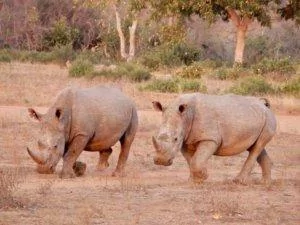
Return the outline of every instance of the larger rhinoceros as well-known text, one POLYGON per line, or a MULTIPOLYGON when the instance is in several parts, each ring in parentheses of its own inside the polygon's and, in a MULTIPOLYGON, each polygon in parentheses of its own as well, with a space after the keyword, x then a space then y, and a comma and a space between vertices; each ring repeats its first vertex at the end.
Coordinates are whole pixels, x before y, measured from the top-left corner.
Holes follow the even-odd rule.
POLYGON ((41 130, 38 142, 38 149, 34 150, 27 148, 27 151, 34 161, 38 163, 38 171, 42 173, 49 173, 54 172, 56 166, 60 159, 63 158, 63 165, 61 175, 62 179, 76 176, 72 168, 77 158, 83 150, 90 151, 97 151, 101 154, 98 165, 99 169, 104 169, 109 166, 107 161, 112 151, 112 147, 116 142, 120 141, 121 145, 121 149, 116 169, 113 175, 119 175, 123 174, 124 167, 128 157, 130 147, 134 139, 138 124, 138 120, 136 108, 133 102, 120 91, 118 89, 101 86, 83 89, 68 88, 59 93, 53 105, 48 109, 47 113, 43 115, 30 108, 28 109, 30 116, 39 121, 41 130))
POLYGON ((235 155, 247 150, 249 155, 240 173, 235 179, 236 182, 244 183, 246 182, 256 160, 262 168, 263 182, 270 182, 271 176, 271 161, 265 149, 265 145, 271 140, 275 133, 276 127, 276 121, 274 116, 269 107, 269 102, 263 99, 233 95, 228 95, 218 96, 197 93, 193 94, 185 94, 180 96, 167 107, 163 107, 160 102, 153 102, 154 109, 162 111, 163 119, 158 133, 152 139, 156 152, 154 159, 154 164, 170 166, 176 154, 180 149, 190 168, 190 178, 196 182, 201 182, 207 178, 206 162, 212 155, 225 156, 235 155))

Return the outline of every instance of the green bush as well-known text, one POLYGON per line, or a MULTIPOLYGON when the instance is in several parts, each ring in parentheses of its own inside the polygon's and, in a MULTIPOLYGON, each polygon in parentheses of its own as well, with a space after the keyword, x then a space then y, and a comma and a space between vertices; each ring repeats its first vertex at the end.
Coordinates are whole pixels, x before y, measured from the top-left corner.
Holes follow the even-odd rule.
POLYGON ((175 93, 179 92, 178 82, 176 80, 172 79, 163 80, 161 79, 155 79, 150 83, 143 87, 142 90, 155 91, 155 92, 170 93, 175 93))
POLYGON ((214 78, 222 80, 235 80, 241 77, 243 77, 247 76, 251 74, 248 70, 242 67, 236 66, 238 67, 222 67, 216 70, 213 75, 214 78))
POLYGON ((206 93, 207 91, 207 90, 206 86, 199 81, 191 80, 182 80, 180 83, 181 91, 184 92, 199 92, 206 93))
POLYGON ((179 76, 183 78, 189 78, 193 79, 197 78, 201 78, 201 77, 205 72, 202 67, 202 64, 199 62, 195 62, 189 66, 185 66, 181 71, 177 73, 177 76, 179 76))
POLYGON ((300 77, 299 77, 295 79, 293 79, 287 82, 280 87, 279 86, 279 91, 280 93, 292 95, 299 98, 300 96, 300 77))
POLYGON ((264 76, 268 76, 268 74, 273 73, 273 78, 278 78, 280 79, 283 75, 285 79, 290 77, 292 74, 296 72, 296 71, 291 60, 292 59, 287 58, 279 59, 266 59, 266 58, 251 67, 254 73, 263 75, 264 76))
POLYGON ((69 70, 69 75, 73 77, 78 77, 88 75, 93 73, 93 64, 88 60, 82 59, 78 59, 73 62, 69 70))
POLYGON ((266 82, 262 77, 246 77, 246 78, 242 80, 237 84, 232 87, 229 91, 236 94, 247 95, 256 95, 263 94, 274 93, 274 90, 271 85, 266 82))
POLYGON ((201 53, 199 50, 184 43, 166 43, 168 44, 161 45, 149 50, 140 57, 139 56, 139 61, 145 66, 151 69, 156 69, 160 67, 161 66, 175 66, 184 65, 182 64, 188 65, 195 61, 198 61, 201 57, 201 53))
POLYGON ((79 31, 76 29, 69 26, 68 25, 66 19, 62 17, 61 19, 55 22, 51 30, 50 30, 44 35, 42 43, 43 47, 47 49, 51 49, 52 47, 59 46, 63 46, 67 45, 71 43, 75 40, 79 38, 79 31))
POLYGON ((140 82, 148 80, 152 77, 149 71, 141 65, 133 63, 124 63, 117 65, 116 69, 105 69, 98 71, 94 71, 92 75, 95 76, 101 76, 105 77, 109 79, 116 79, 125 78, 131 81, 136 82, 140 82))
POLYGON ((11 62, 12 60, 12 58, 9 52, 10 51, 5 50, 1 50, 0 53, 0 62, 11 62))
POLYGON ((172 78, 174 79, 156 79, 149 83, 145 86, 140 89, 145 90, 166 93, 191 92, 206 92, 207 90, 206 86, 204 85, 199 81, 192 80, 176 79, 172 78))

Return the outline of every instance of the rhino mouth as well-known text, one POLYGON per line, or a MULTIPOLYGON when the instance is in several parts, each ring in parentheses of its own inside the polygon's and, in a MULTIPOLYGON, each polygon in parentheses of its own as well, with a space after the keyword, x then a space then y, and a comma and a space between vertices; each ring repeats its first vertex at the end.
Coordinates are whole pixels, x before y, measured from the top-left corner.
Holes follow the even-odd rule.
POLYGON ((173 164, 173 160, 172 158, 167 160, 165 160, 156 156, 154 157, 153 158, 154 164, 158 165, 169 166, 173 164))

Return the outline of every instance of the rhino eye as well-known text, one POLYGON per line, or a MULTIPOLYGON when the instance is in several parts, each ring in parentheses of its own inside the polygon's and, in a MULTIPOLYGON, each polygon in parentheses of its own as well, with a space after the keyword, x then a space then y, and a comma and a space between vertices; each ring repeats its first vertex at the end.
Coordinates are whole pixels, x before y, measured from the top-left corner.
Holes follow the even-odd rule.
POLYGON ((177 137, 173 140, 176 142, 178 140, 177 137))

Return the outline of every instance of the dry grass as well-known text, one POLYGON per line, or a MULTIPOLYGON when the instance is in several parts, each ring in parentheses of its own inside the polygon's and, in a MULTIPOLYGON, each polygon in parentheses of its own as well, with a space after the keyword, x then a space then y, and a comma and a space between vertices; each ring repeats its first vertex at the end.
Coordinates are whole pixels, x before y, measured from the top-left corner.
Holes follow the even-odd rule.
MULTIPOLYGON (((115 168, 119 153, 119 144, 113 147, 113 152, 110 158, 110 167, 104 172, 94 171, 98 158, 98 153, 83 152, 78 160, 88 164, 84 176, 73 179, 61 180, 57 174, 48 175, 35 173, 35 163, 29 158, 25 148, 30 142, 30 138, 34 132, 33 125, 30 121, 25 107, 0 107, 0 168, 25 168, 26 179, 18 183, 17 174, 14 179, 17 187, 11 192, 13 201, 22 202, 25 207, 17 209, 13 207, 0 209, 0 224, 10 225, 37 224, 120 224, 124 225, 141 224, 145 225, 154 224, 296 224, 300 221, 299 168, 299 142, 300 134, 299 115, 295 110, 291 115, 288 110, 298 108, 298 99, 270 97, 271 104, 277 113, 279 123, 278 132, 267 149, 274 164, 272 171, 273 182, 270 189, 254 182, 246 186, 237 185, 231 182, 244 163, 247 154, 231 157, 212 157, 208 163, 209 178, 202 185, 193 186, 188 183, 189 171, 184 159, 179 153, 171 167, 155 166, 152 158, 153 150, 151 137, 160 124, 161 113, 153 111, 151 101, 158 100, 166 104, 175 98, 177 94, 164 94, 148 92, 141 92, 131 83, 121 81, 117 83, 108 83, 121 89, 137 103, 140 125, 126 166, 127 176, 123 178, 110 177, 115 168), (23 195, 29 202, 23 202, 23 195)), ((5 72, 0 74, 0 105, 37 106, 49 106, 54 95, 65 86, 72 85, 80 87, 87 87, 102 84, 107 81, 97 78, 91 80, 80 78, 68 78, 67 69, 52 65, 13 64, 0 64, 0 69, 5 72), (24 103, 24 97, 30 101, 24 103)), ((210 91, 218 87, 225 88, 229 83, 217 82, 206 82, 210 91)), ((261 178, 261 170, 257 164, 250 178, 261 178)), ((62 166, 60 161, 58 171, 62 166)))
POLYGON ((15 197, 15 193, 19 187, 20 183, 25 181, 24 180, 24 173, 20 172, 23 170, 20 168, 4 168, 0 169, 0 209, 3 208, 18 208, 23 207, 23 203, 17 198, 15 197))

